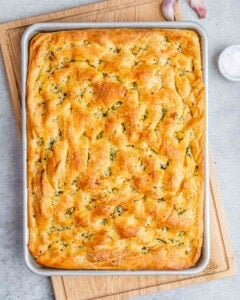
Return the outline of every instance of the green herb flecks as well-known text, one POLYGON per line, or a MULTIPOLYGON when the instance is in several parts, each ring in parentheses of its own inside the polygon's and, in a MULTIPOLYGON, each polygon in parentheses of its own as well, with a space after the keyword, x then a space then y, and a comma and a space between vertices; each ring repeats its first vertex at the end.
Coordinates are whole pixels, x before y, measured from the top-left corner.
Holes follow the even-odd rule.
POLYGON ((112 161, 116 160, 117 152, 117 150, 113 149, 112 147, 110 150, 110 160, 112 161))
POLYGON ((150 249, 149 247, 144 247, 146 246, 142 247, 141 251, 143 255, 145 255, 149 253, 150 249))
POLYGON ((127 210, 121 205, 117 205, 119 206, 115 207, 114 212, 114 216, 117 217, 115 216, 120 216, 127 210))
POLYGON ((97 140, 103 138, 103 131, 101 131, 96 137, 97 140))
POLYGON ((168 163, 163 164, 165 163, 161 163, 160 168, 164 170, 166 170, 169 165, 169 161, 166 162, 168 163))
POLYGON ((163 107, 162 110, 162 115, 160 121, 163 121, 164 117, 165 117, 168 110, 167 108, 163 107))
POLYGON ((156 239, 159 243, 166 244, 168 243, 164 240, 160 238, 156 238, 156 239))
POLYGON ((66 210, 66 214, 68 217, 72 215, 75 211, 75 206, 71 207, 66 210))
POLYGON ((191 146, 190 148, 190 146, 186 148, 186 155, 188 156, 192 156, 191 146))
POLYGON ((101 220, 101 224, 103 225, 107 225, 108 224, 108 220, 104 218, 104 219, 101 220))

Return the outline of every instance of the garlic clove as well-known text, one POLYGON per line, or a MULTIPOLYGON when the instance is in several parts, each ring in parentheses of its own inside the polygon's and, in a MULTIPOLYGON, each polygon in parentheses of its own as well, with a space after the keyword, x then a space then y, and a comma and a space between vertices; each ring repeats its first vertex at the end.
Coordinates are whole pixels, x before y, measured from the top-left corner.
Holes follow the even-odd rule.
POLYGON ((175 4, 176 0, 164 0, 162 3, 161 10, 162 8, 162 13, 165 19, 169 21, 174 21, 175 17, 175 4))
POLYGON ((195 10, 200 18, 205 18, 207 15, 207 7, 204 1, 202 0, 189 0, 189 3, 191 7, 195 10))

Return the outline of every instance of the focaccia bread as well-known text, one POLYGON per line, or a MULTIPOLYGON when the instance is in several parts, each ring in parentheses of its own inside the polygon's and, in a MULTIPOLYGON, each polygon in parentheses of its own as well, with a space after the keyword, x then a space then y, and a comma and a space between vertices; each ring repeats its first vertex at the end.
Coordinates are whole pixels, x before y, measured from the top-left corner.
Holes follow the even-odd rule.
POLYGON ((53 268, 74 269, 172 269, 176 270, 185 269, 195 265, 200 256, 203 236, 205 118, 205 94, 202 71, 199 36, 192 30, 128 29, 88 29, 37 34, 31 41, 27 85, 27 130, 28 160, 27 164, 28 198, 29 250, 39 264, 53 268))

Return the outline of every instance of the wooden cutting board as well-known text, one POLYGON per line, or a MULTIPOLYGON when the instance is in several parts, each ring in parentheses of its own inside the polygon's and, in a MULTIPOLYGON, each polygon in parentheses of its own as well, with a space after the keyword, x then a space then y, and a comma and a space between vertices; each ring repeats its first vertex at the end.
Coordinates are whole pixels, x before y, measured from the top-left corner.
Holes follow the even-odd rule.
MULTIPOLYGON (((211 155, 210 162, 210 180, 211 202, 211 258, 207 269, 198 275, 186 276, 121 276, 89 277, 91 276, 79 277, 73 277, 69 276, 63 277, 56 276, 52 278, 53 287, 56 300, 63 300, 98 299, 127 299, 134 296, 147 294, 207 281, 234 275, 236 272, 236 262, 228 230, 226 220, 213 158, 211 155)), ((39 22, 56 21, 144 21, 155 21, 164 20, 161 14, 160 5, 162 1, 158 0, 111 0, 103 2, 30 18, 2 24, 0 26, 0 43, 8 80, 16 121, 20 130, 21 126, 21 113, 20 90, 21 79, 20 54, 20 43, 21 35, 28 25, 39 22)), ((182 15, 180 1, 177 2, 177 19, 181 21, 182 15)))

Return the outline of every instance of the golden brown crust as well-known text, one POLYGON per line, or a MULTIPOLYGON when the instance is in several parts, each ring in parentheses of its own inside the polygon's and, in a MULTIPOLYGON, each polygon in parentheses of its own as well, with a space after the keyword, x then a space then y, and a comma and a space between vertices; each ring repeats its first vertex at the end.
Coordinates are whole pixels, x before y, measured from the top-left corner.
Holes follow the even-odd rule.
POLYGON ((96 29, 37 34, 31 41, 27 88, 28 181, 28 203, 30 238, 28 247, 38 263, 54 268, 77 269, 185 269, 197 263, 201 252, 203 229, 205 115, 205 100, 199 39, 194 31, 184 30, 131 29, 96 29))

